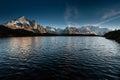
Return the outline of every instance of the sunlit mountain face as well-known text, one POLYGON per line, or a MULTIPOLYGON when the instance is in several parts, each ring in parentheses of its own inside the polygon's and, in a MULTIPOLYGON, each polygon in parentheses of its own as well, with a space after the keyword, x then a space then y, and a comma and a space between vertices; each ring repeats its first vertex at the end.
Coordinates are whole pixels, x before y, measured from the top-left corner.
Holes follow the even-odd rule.
POLYGON ((110 29, 106 28, 102 28, 98 26, 93 25, 95 26, 90 25, 88 26, 83 26, 79 27, 73 26, 70 25, 64 28, 64 29, 60 27, 61 28, 52 27, 48 26, 44 27, 38 24, 37 23, 35 20, 32 20, 24 16, 20 17, 19 17, 15 19, 9 21, 5 23, 0 25, 0 35, 2 36, 6 36, 4 35, 9 36, 30 36, 45 35, 58 35, 58 36, 62 35, 60 36, 65 35, 97 35, 95 36, 100 35, 100 36, 103 35, 108 32, 111 31, 110 29))
POLYGON ((0 23, 4 23, 13 19, 16 19, 16 17, 23 16, 23 15, 30 18, 30 19, 38 21, 36 22, 45 26, 51 26, 64 28, 69 25, 79 27, 79 26, 90 25, 95 25, 107 28, 113 28, 111 29, 119 28, 120 24, 119 25, 120 15, 120 0, 112 0, 106 1, 108 0, 56 0, 58 1, 54 0, 48 1, 50 0, 25 0, 27 1, 22 0, 18 1, 14 0, 7 1, 9 0, 1 0, 0 3, 1 3, 0 6, 0 23))

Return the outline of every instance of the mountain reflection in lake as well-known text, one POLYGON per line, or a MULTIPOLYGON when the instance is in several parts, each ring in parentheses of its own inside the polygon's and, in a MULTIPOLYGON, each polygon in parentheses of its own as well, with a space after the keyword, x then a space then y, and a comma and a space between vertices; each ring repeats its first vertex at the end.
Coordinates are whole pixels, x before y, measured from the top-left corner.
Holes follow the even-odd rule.
POLYGON ((113 41, 106 39, 102 37, 12 37, 10 38, 1 38, 0 41, 0 80, 23 80, 21 79, 28 80, 77 80, 119 80, 120 78, 120 44, 117 43, 113 41))

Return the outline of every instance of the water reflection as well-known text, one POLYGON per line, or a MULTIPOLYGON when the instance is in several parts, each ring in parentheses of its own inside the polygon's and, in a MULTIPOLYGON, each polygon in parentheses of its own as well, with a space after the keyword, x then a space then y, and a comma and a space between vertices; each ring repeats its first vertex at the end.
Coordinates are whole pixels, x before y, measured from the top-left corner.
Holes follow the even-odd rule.
POLYGON ((40 41, 40 38, 36 37, 19 37, 21 38, 17 37, 19 38, 12 38, 10 39, 10 43, 9 48, 10 46, 10 53, 13 53, 11 54, 10 54, 10 58, 13 59, 27 59, 31 53, 32 50, 33 52, 35 48, 36 49, 39 47, 38 44, 39 46, 38 41, 40 41))

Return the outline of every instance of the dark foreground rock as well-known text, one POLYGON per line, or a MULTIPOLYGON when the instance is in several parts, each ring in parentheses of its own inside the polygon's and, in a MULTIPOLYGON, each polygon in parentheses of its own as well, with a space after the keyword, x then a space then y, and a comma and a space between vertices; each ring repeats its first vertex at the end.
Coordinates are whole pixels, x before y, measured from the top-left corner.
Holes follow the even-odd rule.
POLYGON ((111 39, 116 41, 120 43, 120 30, 114 30, 116 31, 112 31, 105 34, 104 37, 108 38, 106 39, 111 39))

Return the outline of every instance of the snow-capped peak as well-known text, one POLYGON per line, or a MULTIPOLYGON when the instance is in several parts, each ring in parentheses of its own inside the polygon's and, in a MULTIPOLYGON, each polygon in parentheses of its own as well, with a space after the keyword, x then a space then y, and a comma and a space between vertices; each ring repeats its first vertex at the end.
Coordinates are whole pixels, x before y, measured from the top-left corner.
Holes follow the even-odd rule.
POLYGON ((37 25, 36 21, 32 20, 34 21, 29 20, 27 17, 23 16, 21 17, 20 17, 16 19, 10 21, 6 23, 6 25, 11 26, 16 26, 18 28, 32 28, 35 29, 33 28, 37 29, 37 25))
POLYGON ((47 26, 46 29, 48 33, 52 33, 57 34, 55 33, 64 34, 92 34, 99 35, 103 35, 108 32, 110 31, 110 30, 106 28, 102 28, 98 26, 89 26, 75 27, 71 27, 69 26, 64 29, 55 29, 57 28, 47 26))
POLYGON ((16 21, 23 24, 30 24, 31 22, 29 19, 24 16, 20 17, 19 18, 14 21, 16 21))
POLYGON ((30 21, 27 17, 23 16, 21 17, 20 17, 17 19, 15 20, 21 21, 25 21, 23 22, 27 21, 30 21))

